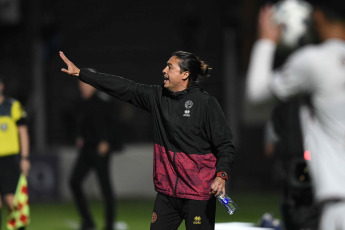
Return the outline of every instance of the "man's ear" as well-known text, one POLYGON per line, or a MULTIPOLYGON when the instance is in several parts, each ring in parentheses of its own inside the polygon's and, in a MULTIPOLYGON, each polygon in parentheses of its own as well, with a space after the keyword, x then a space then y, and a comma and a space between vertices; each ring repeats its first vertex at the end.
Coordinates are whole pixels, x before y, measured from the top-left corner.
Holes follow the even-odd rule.
POLYGON ((184 81, 188 79, 190 74, 190 72, 188 71, 184 71, 182 80, 184 80, 184 81))

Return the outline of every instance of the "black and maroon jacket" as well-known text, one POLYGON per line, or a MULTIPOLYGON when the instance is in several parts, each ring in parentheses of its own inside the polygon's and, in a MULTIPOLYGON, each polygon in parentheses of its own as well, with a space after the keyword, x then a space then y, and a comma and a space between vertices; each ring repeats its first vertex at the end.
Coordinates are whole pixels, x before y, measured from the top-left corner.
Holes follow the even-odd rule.
POLYGON ((210 186, 217 172, 224 171, 229 175, 230 167, 234 160, 234 147, 231 133, 222 110, 215 97, 209 95, 196 85, 190 87, 183 91, 173 93, 160 86, 139 84, 124 78, 112 75, 100 73, 87 69, 81 69, 79 77, 82 81, 89 83, 98 89, 124 101, 128 102, 151 113, 153 119, 154 151, 153 176, 156 191, 169 196, 197 200, 206 200, 210 198, 210 186))

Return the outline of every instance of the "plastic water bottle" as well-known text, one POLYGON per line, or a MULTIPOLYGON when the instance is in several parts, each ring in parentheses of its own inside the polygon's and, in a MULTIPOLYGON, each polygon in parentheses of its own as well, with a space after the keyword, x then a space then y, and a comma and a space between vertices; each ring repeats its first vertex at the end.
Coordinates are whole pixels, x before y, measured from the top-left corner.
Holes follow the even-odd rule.
POLYGON ((217 198, 218 201, 220 202, 222 206, 226 208, 227 212, 231 215, 235 213, 235 212, 238 208, 238 207, 233 201, 227 194, 223 195, 222 191, 217 198))

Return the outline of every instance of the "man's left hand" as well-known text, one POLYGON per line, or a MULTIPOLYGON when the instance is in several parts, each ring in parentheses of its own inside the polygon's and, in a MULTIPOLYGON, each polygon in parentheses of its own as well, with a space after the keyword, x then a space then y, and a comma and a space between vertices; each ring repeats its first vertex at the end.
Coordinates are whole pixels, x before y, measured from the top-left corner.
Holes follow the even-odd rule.
POLYGON ((219 196, 219 195, 221 191, 224 195, 225 193, 225 182, 227 182, 223 179, 219 177, 216 177, 212 183, 211 185, 211 189, 210 194, 214 194, 216 197, 219 196))

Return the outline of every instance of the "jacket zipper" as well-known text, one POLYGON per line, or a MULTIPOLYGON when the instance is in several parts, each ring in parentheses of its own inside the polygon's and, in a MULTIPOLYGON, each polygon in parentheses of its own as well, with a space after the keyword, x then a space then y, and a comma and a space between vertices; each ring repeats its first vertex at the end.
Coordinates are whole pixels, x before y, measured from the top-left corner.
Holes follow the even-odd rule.
MULTIPOLYGON (((174 138, 174 127, 173 127, 175 123, 175 118, 176 120, 177 115, 175 111, 176 111, 176 103, 177 102, 173 101, 174 104, 173 109, 173 116, 171 128, 171 136, 173 140, 174 138)), ((176 174, 176 179, 174 191, 174 195, 177 196, 177 192, 178 176, 178 171, 175 160, 176 152, 174 152, 173 159, 173 167, 175 168, 176 174)))

